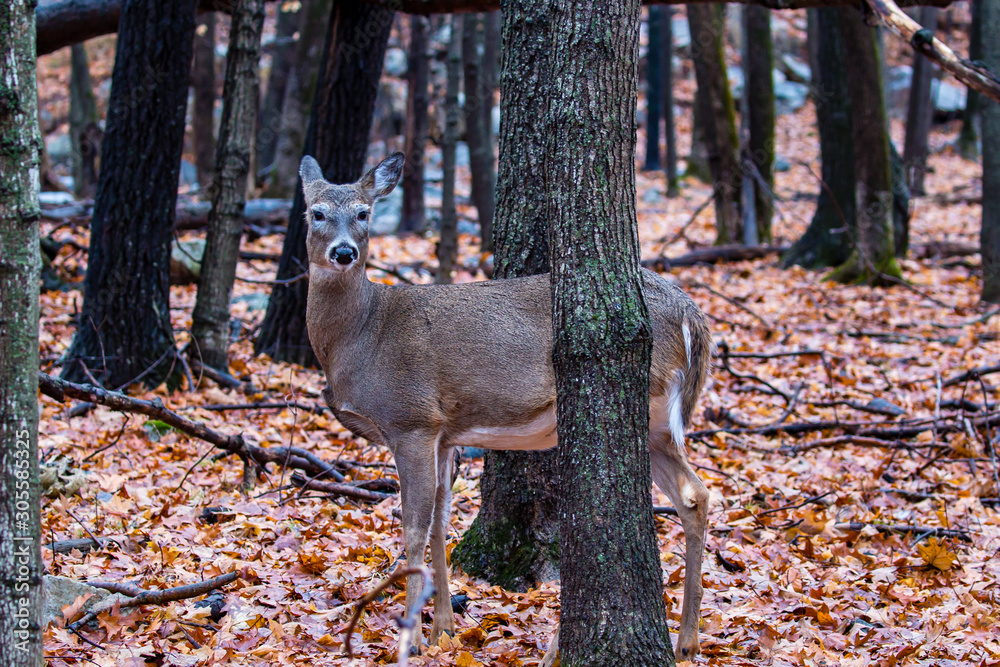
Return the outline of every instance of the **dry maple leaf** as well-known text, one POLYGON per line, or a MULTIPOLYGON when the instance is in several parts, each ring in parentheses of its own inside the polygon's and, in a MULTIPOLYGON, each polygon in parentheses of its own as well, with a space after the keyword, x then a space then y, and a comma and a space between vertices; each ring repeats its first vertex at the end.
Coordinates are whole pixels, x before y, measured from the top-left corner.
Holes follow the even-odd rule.
POLYGON ((928 539, 926 544, 918 545, 917 549, 920 556, 926 565, 941 571, 947 571, 951 569, 957 557, 953 552, 949 551, 946 544, 939 542, 935 536, 928 539))

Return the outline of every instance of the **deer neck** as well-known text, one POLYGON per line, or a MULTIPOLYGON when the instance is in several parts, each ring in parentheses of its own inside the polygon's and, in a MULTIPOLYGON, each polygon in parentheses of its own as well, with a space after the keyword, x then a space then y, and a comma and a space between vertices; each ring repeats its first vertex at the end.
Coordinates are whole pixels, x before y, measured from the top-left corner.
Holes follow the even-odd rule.
POLYGON ((307 322, 311 342, 318 359, 325 370, 329 372, 331 364, 335 364, 345 348, 352 344, 362 344, 363 335, 374 312, 378 298, 376 285, 369 281, 361 264, 347 273, 339 273, 326 268, 310 265, 310 281, 307 302, 307 322))

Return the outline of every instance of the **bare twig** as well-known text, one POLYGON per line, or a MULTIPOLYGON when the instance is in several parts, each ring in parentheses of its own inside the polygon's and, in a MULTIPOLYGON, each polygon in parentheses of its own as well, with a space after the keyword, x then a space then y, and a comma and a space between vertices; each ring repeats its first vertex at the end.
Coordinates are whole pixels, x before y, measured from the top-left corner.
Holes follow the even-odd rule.
POLYGON ((759 512, 754 516, 757 518, 777 512, 800 508, 806 505, 815 503, 835 493, 834 491, 830 491, 823 494, 807 498, 798 503, 765 510, 759 512))
POLYGON ((397 666, 404 667, 408 664, 410 642, 414 630, 420 622, 422 608, 434 593, 434 589, 430 571, 424 566, 398 569, 365 595, 359 603, 345 631, 345 648, 349 659, 353 659, 352 636, 358 621, 365 608, 385 589, 401 579, 410 575, 419 574, 423 579, 423 586, 421 594, 415 601, 414 607, 405 610, 405 618, 394 614, 393 619, 400 628, 400 638, 397 653, 397 666))
POLYGON ((674 236, 667 240, 666 235, 657 241, 661 244, 660 251, 662 253, 664 249, 676 242, 684 236, 686 231, 695 221, 701 213, 704 210, 714 201, 715 193, 714 188, 712 193, 696 208, 687 221, 674 236))

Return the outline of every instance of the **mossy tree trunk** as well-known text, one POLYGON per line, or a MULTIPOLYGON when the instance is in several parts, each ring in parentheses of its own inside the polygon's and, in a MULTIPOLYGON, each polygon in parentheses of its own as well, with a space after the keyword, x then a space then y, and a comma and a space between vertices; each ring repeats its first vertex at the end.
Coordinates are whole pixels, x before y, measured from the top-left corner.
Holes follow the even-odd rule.
MULTIPOLYGON (((489 252, 493 247, 492 230, 495 211, 494 194, 496 178, 494 168, 493 149, 487 115, 483 113, 483 107, 491 108, 494 88, 483 76, 485 69, 479 53, 481 15, 470 13, 463 16, 462 29, 462 47, 461 51, 465 97, 463 108, 467 144, 470 156, 471 196, 478 213, 481 233, 481 247, 483 252, 489 252)), ((486 32, 484 25, 483 38, 486 32)))
MULTIPOLYGON (((982 99, 983 181, 983 198, 980 243, 983 268, 983 283, 982 300, 1000 304, 1000 105, 993 101, 982 99)), ((983 42, 983 59, 987 68, 993 72, 1000 71, 1000 45, 996 38, 1000 31, 1000 2, 996 0, 981 0, 981 15, 983 34, 991 37, 983 42)))
POLYGON ((773 208, 775 129, 775 105, 773 75, 774 62, 770 22, 770 10, 756 5, 744 5, 743 10, 746 43, 745 48, 746 58, 745 69, 749 135, 747 150, 749 160, 753 163, 756 173, 751 175, 750 181, 753 185, 752 197, 754 208, 758 243, 769 244, 772 238, 771 227, 773 215, 773 208))
POLYGON ((855 154, 857 219, 851 256, 827 276, 829 280, 875 284, 887 283, 889 277, 900 278, 900 271, 896 262, 892 213, 893 199, 887 119, 882 82, 882 71, 875 30, 865 24, 862 14, 854 8, 839 8, 847 61, 847 83, 852 102, 853 141, 856 147, 864 147, 855 154))
POLYGON ((251 145, 255 111, 254 104, 262 30, 265 12, 264 0, 237 0, 233 8, 224 88, 222 120, 220 126, 212 207, 209 214, 206 247, 201 266, 196 304, 193 313, 192 335, 196 344, 190 350, 190 355, 211 367, 228 370, 227 353, 229 337, 230 303, 243 228, 243 216, 251 153, 251 145))
POLYGON ((408 53, 407 92, 407 109, 405 135, 406 162, 402 181, 403 197, 401 216, 399 227, 399 232, 421 232, 426 226, 424 191, 424 154, 428 138, 429 126, 428 108, 429 104, 429 21, 427 17, 411 14, 410 19, 410 39, 408 53))
POLYGON ((550 227, 554 366, 556 378, 562 572, 559 662, 566 667, 672 665, 674 661, 666 623, 661 571, 650 497, 651 478, 648 451, 648 405, 652 331, 641 282, 635 200, 635 118, 640 0, 589 1, 557 0, 553 16, 552 63, 554 88, 547 115, 546 189, 550 227))
MULTIPOLYGON (((494 228, 494 278, 501 279, 544 273, 550 268, 543 163, 546 137, 544 125, 538 120, 544 117, 552 82, 550 63, 551 0, 502 0, 501 116, 496 218, 494 228)), ((518 590, 558 577, 558 489, 556 485, 556 455, 555 451, 531 452, 486 451, 480 486, 482 500, 479 514, 452 554, 453 561, 467 572, 505 588, 518 590)))
POLYGON ((191 83, 194 90, 192 114, 192 123, 195 163, 201 197, 211 199, 212 195, 211 189, 215 166, 216 145, 214 131, 214 111, 217 94, 216 87, 215 52, 217 21, 217 13, 209 12, 200 15, 197 20, 191 83))
POLYGON ((853 134, 851 100, 847 85, 846 59, 837 8, 808 9, 808 32, 810 63, 813 75, 813 95, 816 108, 822 166, 817 207, 806 231, 793 245, 783 258, 783 266, 800 265, 813 270, 842 264, 850 256, 852 236, 856 220, 855 187, 855 154, 853 142, 845 139, 853 134))
POLYGON ((449 284, 453 282, 453 271, 457 261, 458 247, 457 214, 455 193, 456 175, 456 149, 458 140, 460 116, 459 101, 459 92, 464 51, 464 27, 475 28, 467 24, 463 26, 463 18, 458 15, 452 15, 450 40, 447 52, 445 101, 445 122, 442 145, 442 169, 443 173, 440 240, 437 246, 437 254, 439 265, 435 281, 439 284, 449 284))
MULTIPOLYGON (((913 55, 912 75, 908 105, 903 155, 908 186, 912 193, 919 196, 924 194, 924 181, 927 165, 928 140, 933 113, 933 104, 931 93, 934 65, 928 58, 915 51, 913 55)), ((939 9, 935 7, 920 7, 918 21, 926 30, 934 32, 937 27, 939 9)))
MULTIPOLYGON (((392 11, 371 4, 334 0, 329 21, 324 51, 303 152, 316 158, 330 183, 348 183, 357 180, 363 174, 376 96, 393 15, 392 11)), ((308 280, 300 280, 294 283, 274 286, 255 346, 257 354, 269 353, 274 359, 315 367, 316 361, 308 336, 305 318, 308 280)), ((300 182, 295 189, 295 196, 278 270, 277 279, 291 279, 309 270, 305 245, 304 200, 300 182)))
POLYGON ((196 1, 133 0, 122 6, 98 187, 91 227, 90 246, 81 315, 73 341, 65 356, 63 378, 89 383, 91 376, 108 387, 119 388, 142 379, 148 387, 160 384, 174 365, 174 341, 169 309, 169 261, 185 127, 185 117, 195 23, 196 1))
POLYGON ((40 550, 40 510, 38 457, 39 277, 40 273, 38 175, 41 141, 37 120, 35 21, 35 2, 27 0, 13 0, 0 6, 0 107, 0 503, 0 646, 0 655, 9 667, 42 667, 43 651, 41 618, 43 565, 40 550))
POLYGON ((687 7, 692 53, 698 87, 696 102, 702 115, 702 126, 714 191, 717 235, 716 244, 743 243, 743 235, 741 210, 742 174, 739 163, 739 148, 735 122, 735 106, 728 84, 724 53, 724 5, 693 4, 687 7))

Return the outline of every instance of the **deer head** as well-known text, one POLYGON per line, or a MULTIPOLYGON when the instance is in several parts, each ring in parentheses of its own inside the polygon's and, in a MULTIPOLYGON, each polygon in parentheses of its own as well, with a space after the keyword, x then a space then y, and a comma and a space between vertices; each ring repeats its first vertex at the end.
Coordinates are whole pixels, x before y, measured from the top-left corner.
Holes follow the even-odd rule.
POLYGON ((302 159, 300 170, 306 206, 307 242, 308 257, 311 264, 334 274, 345 274, 363 270, 368 251, 369 227, 375 201, 388 195, 395 187, 401 175, 404 162, 404 153, 396 152, 387 157, 355 183, 338 185, 327 182, 317 161, 309 155, 302 159))

